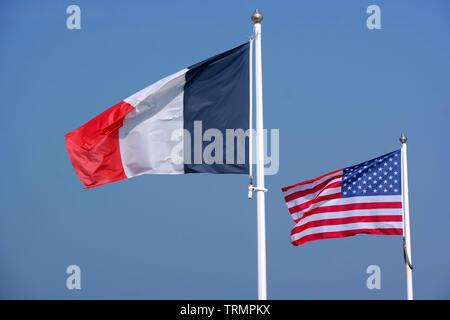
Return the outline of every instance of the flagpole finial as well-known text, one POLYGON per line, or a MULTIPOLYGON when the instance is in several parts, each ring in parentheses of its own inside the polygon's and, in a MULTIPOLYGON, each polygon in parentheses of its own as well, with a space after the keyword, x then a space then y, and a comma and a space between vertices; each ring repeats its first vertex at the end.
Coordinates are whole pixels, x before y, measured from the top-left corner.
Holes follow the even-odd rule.
POLYGON ((407 142, 407 138, 404 133, 402 133, 399 139, 402 144, 406 143, 407 142))
POLYGON ((256 24, 257 23, 261 23, 262 19, 263 21, 263 16, 260 12, 258 8, 257 7, 251 17, 252 21, 256 24))

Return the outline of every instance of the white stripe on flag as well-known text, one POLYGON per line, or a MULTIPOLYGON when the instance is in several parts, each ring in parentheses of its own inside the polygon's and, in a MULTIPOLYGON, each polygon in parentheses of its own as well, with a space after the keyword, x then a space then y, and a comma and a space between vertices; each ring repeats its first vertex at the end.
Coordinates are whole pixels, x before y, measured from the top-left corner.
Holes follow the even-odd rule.
POLYGON ((291 238, 292 241, 295 241, 308 235, 330 232, 336 232, 352 230, 365 229, 389 229, 391 228, 400 229, 404 228, 402 222, 365 222, 363 223, 353 223, 338 225, 328 225, 317 227, 309 228, 298 233, 292 235, 291 238))
POLYGON ((298 219, 306 212, 318 207, 329 206, 341 205, 359 203, 368 203, 391 202, 402 202, 402 195, 391 195, 389 196, 380 196, 358 197, 341 198, 337 199, 327 200, 315 203, 306 209, 296 212, 291 215, 294 220, 298 219))
POLYGON ((183 103, 185 75, 189 69, 185 68, 162 79, 124 100, 135 107, 125 118, 122 126, 119 131, 120 150, 124 172, 128 178, 144 174, 184 174, 183 153, 183 103), (174 161, 173 155, 174 149, 180 157, 179 162, 174 161), (177 134, 176 138, 172 134, 177 134))
MULTIPOLYGON (((307 196, 298 198, 288 202, 286 207, 290 208, 295 206, 300 205, 305 202, 315 199, 318 196, 322 196, 327 195, 336 194, 341 192, 341 187, 337 187, 333 188, 328 188, 324 190, 319 194, 320 190, 316 193, 308 195, 307 196)), ((337 181, 332 181, 335 182, 337 181)))
POLYGON ((321 183, 333 177, 338 176, 343 174, 343 171, 341 170, 338 171, 333 174, 327 175, 321 178, 310 183, 298 185, 289 189, 284 192, 284 196, 287 196, 298 191, 301 191, 312 188, 321 183))
POLYGON ((355 210, 332 212, 328 212, 316 214, 306 217, 300 220, 295 226, 296 227, 303 225, 309 222, 327 219, 334 219, 351 217, 370 216, 374 216, 395 215, 402 216, 402 208, 396 209, 385 209, 355 210))

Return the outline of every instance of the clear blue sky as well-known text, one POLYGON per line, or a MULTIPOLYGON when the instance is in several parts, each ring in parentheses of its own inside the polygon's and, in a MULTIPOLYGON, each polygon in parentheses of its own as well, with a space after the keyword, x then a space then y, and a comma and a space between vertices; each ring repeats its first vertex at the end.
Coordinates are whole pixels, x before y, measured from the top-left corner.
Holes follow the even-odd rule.
POLYGON ((160 78, 246 41, 253 27, 249 17, 257 6, 263 12, 263 72, 265 127, 280 129, 280 169, 277 175, 267 177, 267 253, 268 297, 274 299, 405 299, 405 274, 401 237, 360 235, 351 238, 316 241, 294 248, 288 238, 294 224, 285 205, 280 188, 399 149, 398 137, 403 130, 408 136, 411 223, 415 297, 423 299, 450 299, 449 245, 450 211, 446 202, 449 193, 450 55, 450 3, 446 1, 48 1, 12 1, 0 1, 0 91, 2 98, 0 125, 2 140, 0 194, 0 298, 83 299, 253 299, 257 297, 256 222, 256 200, 247 200, 247 175, 140 176, 84 192, 65 150, 64 135, 114 104, 160 78), (66 29, 66 7, 72 3, 81 6, 82 30, 66 29), (81 266, 82 290, 66 290, 66 267, 73 264, 81 266), (366 8, 371 4, 380 5, 382 30, 366 29, 366 8), (376 264, 381 267, 381 290, 366 289, 366 267, 376 264))

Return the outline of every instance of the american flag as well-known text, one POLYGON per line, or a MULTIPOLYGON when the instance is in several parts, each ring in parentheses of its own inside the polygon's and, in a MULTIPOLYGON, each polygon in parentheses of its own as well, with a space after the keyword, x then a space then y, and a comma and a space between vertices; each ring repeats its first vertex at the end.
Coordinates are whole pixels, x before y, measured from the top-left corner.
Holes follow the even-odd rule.
POLYGON ((403 235, 402 208, 401 155, 400 149, 379 157, 356 165, 332 172, 311 180, 302 182, 282 189, 290 213, 296 224, 291 233, 291 241, 295 246, 314 240, 352 236, 359 233, 389 235, 403 235))

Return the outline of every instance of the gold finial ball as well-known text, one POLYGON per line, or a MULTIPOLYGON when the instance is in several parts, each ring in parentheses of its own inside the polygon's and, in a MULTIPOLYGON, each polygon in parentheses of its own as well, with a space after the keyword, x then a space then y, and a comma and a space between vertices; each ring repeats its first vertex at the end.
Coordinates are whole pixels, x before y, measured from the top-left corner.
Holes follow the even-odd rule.
POLYGON ((262 19, 263 21, 263 16, 259 11, 257 7, 254 13, 253 13, 251 17, 252 21, 256 24, 257 23, 261 23, 262 19))
POLYGON ((407 141, 407 137, 402 133, 399 139, 402 144, 406 143, 407 141))

